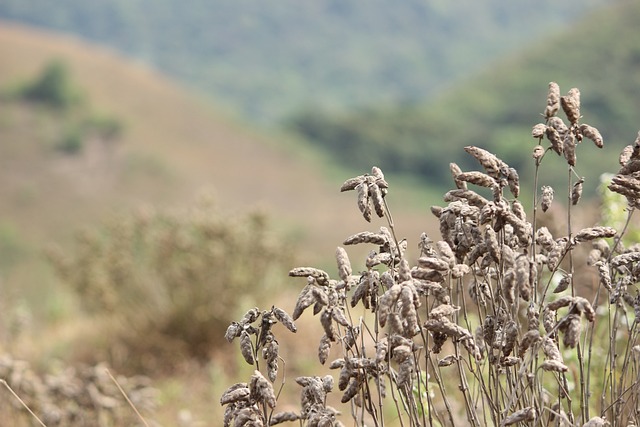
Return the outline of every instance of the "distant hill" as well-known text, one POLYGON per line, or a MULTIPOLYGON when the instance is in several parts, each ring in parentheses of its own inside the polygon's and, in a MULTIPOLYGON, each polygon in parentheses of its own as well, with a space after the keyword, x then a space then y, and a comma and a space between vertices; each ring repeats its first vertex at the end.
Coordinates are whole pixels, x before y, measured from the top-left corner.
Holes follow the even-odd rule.
MULTIPOLYGON (((439 98, 426 104, 389 108, 370 108, 348 115, 333 115, 311 110, 290 121, 291 128, 333 152, 336 159, 351 165, 379 164, 387 170, 421 176, 423 181, 437 187, 450 186, 449 161, 455 161, 468 168, 477 168, 477 163, 463 152, 462 146, 478 145, 492 151, 520 170, 523 178, 534 176, 530 154, 535 142, 530 136, 532 126, 543 119, 540 115, 545 107, 548 81, 559 82, 563 95, 573 86, 581 90, 583 121, 597 127, 605 138, 605 150, 583 144, 578 151, 578 173, 590 177, 584 188, 594 188, 601 173, 617 171, 617 158, 622 147, 633 142, 640 127, 638 116, 640 109, 640 28, 635 24, 640 18, 640 5, 636 2, 623 2, 575 23, 559 33, 521 51, 511 58, 495 62, 483 73, 458 83, 439 98)), ((555 167, 544 169, 545 182, 563 187, 567 169, 557 162, 555 167)))
POLYGON ((75 34, 126 53, 131 57, 153 65, 212 96, 218 104, 255 121, 269 123, 287 117, 297 110, 311 106, 340 111, 355 107, 419 102, 432 98, 461 78, 470 77, 500 57, 512 53, 550 33, 557 32, 596 7, 611 4, 606 0, 523 0, 516 2, 497 0, 461 0, 453 2, 440 0, 328 0, 310 1, 288 0, 241 0, 231 1, 192 0, 187 3, 179 0, 56 0, 3 0, 0 4, 0 18, 75 34))
MULTIPOLYGON (((2 100, 0 105, 0 253, 3 257, 0 268, 4 283, 16 290, 31 286, 38 298, 43 298, 48 277, 43 271, 41 252, 51 241, 64 245, 75 231, 92 226, 115 214, 142 208, 187 209, 201 194, 212 194, 222 212, 241 215, 249 209, 259 208, 265 210, 282 236, 296 236, 301 246, 298 254, 307 261, 330 258, 335 248, 345 237, 366 227, 357 212, 354 197, 339 192, 340 184, 349 176, 343 171, 330 176, 321 156, 298 150, 293 142, 275 143, 273 139, 261 137, 224 117, 203 100, 189 94, 166 78, 146 67, 127 62, 120 56, 72 38, 3 23, 0 28, 0 89, 35 78, 53 58, 67 64, 73 85, 82 89, 94 109, 116 117, 124 123, 123 134, 111 144, 98 139, 87 141, 80 152, 71 155, 51 148, 48 141, 54 121, 40 108, 31 104, 2 100)), ((397 218, 402 236, 415 237, 430 225, 424 222, 425 205, 420 213, 403 207, 398 203, 397 218)))

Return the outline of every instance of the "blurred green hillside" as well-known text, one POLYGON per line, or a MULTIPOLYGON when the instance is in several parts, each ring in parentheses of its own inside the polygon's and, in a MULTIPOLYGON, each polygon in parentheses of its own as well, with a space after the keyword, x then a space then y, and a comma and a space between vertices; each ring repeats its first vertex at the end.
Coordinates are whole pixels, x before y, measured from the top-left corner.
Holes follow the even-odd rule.
MULTIPOLYGON (((552 37, 548 37, 512 57, 495 62, 483 73, 459 82, 434 101, 418 105, 364 109, 349 115, 338 115, 316 110, 306 111, 290 121, 290 128, 333 153, 336 159, 350 165, 378 164, 386 170, 420 176, 422 180, 436 186, 450 186, 448 162, 455 161, 465 168, 477 168, 476 163, 461 150, 465 145, 478 145, 495 153, 519 170, 523 180, 533 176, 530 153, 537 141, 530 137, 532 126, 541 121, 549 82, 557 81, 564 95, 572 86, 581 89, 583 121, 597 127, 605 139, 604 152, 583 143, 578 150, 578 174, 588 177, 586 188, 595 189, 600 173, 617 171, 617 157, 623 146, 633 143, 640 126, 640 29, 636 24, 640 18, 640 4, 636 2, 622 2, 583 20, 552 37)), ((559 162, 558 167, 544 170, 545 184, 557 184, 566 179, 566 169, 559 162)))
POLYGON ((568 27, 580 17, 598 7, 612 3, 605 0, 524 0, 516 2, 463 0, 454 2, 439 0, 406 0, 390 2, 383 0, 328 0, 314 1, 278 0, 268 1, 246 0, 226 1, 192 0, 186 3, 178 0, 97 0, 88 2, 80 0, 3 0, 0 4, 0 18, 75 34, 118 50, 154 66, 213 97, 217 104, 254 121, 268 123, 290 116, 297 110, 311 106, 341 111, 364 106, 422 102, 435 96, 458 81, 487 68, 496 59, 520 50, 531 43, 568 27))

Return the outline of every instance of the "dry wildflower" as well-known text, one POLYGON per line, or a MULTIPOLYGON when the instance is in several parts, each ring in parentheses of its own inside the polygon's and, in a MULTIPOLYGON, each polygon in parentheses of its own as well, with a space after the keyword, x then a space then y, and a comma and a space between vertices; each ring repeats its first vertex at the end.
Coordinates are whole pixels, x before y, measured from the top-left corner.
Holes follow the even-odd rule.
POLYGON ((455 257, 454 253, 449 244, 445 241, 436 241, 436 247, 440 255, 441 259, 449 263, 450 267, 451 266, 455 265, 455 257))
POLYGON ((553 291, 553 293, 560 293, 567 289, 571 283, 572 279, 572 275, 570 274, 565 274, 561 279, 558 284, 556 288, 553 291))
POLYGON ((554 271, 558 266, 561 260, 564 256, 568 248, 570 248, 567 241, 564 239, 559 239, 551 250, 547 256, 547 265, 550 271, 554 271))
POLYGON ((533 138, 539 139, 543 137, 544 136, 546 131, 547 125, 543 123, 539 123, 535 125, 534 125, 531 133, 533 138))
POLYGON ((483 167, 488 175, 495 178, 499 178, 500 174, 500 167, 503 162, 500 160, 493 154, 488 151, 478 147, 474 146, 468 146, 464 148, 466 152, 472 155, 483 167))
POLYGON ((320 317, 320 322, 328 339, 333 342, 337 341, 336 340, 336 331, 332 321, 333 317, 332 316, 332 309, 325 309, 322 313, 320 317))
POLYGON ((579 128, 580 133, 584 136, 591 140, 599 148, 603 148, 603 139, 598 129, 594 127, 587 124, 581 124, 579 128))
POLYGON ((547 100, 547 105, 545 109, 544 116, 548 119, 552 117, 556 114, 559 109, 560 105, 560 90, 559 85, 555 82, 550 82, 548 91, 547 100))
POLYGON ((540 227, 536 232, 536 243, 541 246, 547 251, 551 251, 555 247, 556 243, 547 227, 540 227))
POLYGON ((542 190, 541 205, 542 211, 545 212, 548 210, 552 202, 553 202, 554 192, 553 188, 549 186, 543 186, 541 190, 542 190))
POLYGON ((362 385, 364 380, 363 381, 362 375, 358 375, 351 378, 349 382, 341 399, 341 403, 346 403, 353 399, 356 395, 360 389, 362 385))
POLYGON ((463 277, 471 271, 470 267, 468 265, 464 264, 455 264, 451 271, 451 277, 454 279, 462 278, 463 277))
POLYGON ((560 99, 562 108, 570 122, 573 125, 577 124, 580 118, 580 92, 578 88, 572 88, 567 94, 560 99))
POLYGON ((556 316, 555 311, 545 310, 543 312, 543 318, 542 322, 545 332, 549 334, 554 330, 556 322, 556 316))
POLYGON ((496 232, 491 226, 487 226, 485 230, 485 237, 484 241, 488 254, 490 255, 494 262, 499 263, 501 259, 500 246, 497 240, 496 232))
POLYGON ((441 304, 436 307, 430 310, 429 317, 433 319, 438 319, 442 317, 449 317, 461 309, 459 307, 447 304, 441 304))
POLYGON ((571 132, 567 132, 564 138, 563 142, 564 152, 564 156, 567 161, 569 165, 575 167, 577 159, 576 156, 576 140, 575 135, 571 132))
POLYGON ((232 322, 227 329, 225 333, 225 338, 228 342, 232 342, 233 340, 241 335, 242 330, 243 330, 241 325, 237 322, 232 322))
POLYGON ((562 362, 558 360, 550 359, 549 359, 543 362, 539 367, 545 371, 562 373, 568 371, 568 367, 562 362))
POLYGON ((439 360, 438 361, 438 366, 441 367, 445 367, 450 366, 459 359, 454 355, 449 355, 439 360))
POLYGON ((550 118, 548 121, 548 125, 554 128, 558 133, 560 137, 560 138, 565 139, 564 138, 568 131, 569 133, 569 129, 564 122, 560 117, 555 116, 555 117, 550 118))
POLYGON ((571 201, 572 205, 577 205, 581 198, 583 190, 584 177, 582 177, 574 184, 572 189, 571 196, 571 201))
POLYGON ((563 139, 559 133, 554 127, 548 126, 545 133, 547 138, 551 142, 551 147, 558 155, 562 155, 564 150, 563 145, 563 139))
POLYGON ((579 312, 584 314, 588 321, 593 322, 595 319, 595 311, 592 306, 590 302, 584 297, 576 296, 574 299, 575 309, 579 312))
POLYGON ((466 182, 459 179, 458 180, 458 175, 462 173, 462 171, 459 166, 455 163, 451 162, 449 166, 450 171, 455 183, 456 187, 456 188, 465 190, 467 189, 466 182))
POLYGON ((517 282, 516 281, 516 277, 515 273, 513 269, 510 269, 505 272, 502 282, 502 291, 503 297, 508 304, 510 305, 514 303, 516 294, 515 295, 515 290, 517 282))
POLYGON ((528 407, 517 411, 512 414, 504 419, 501 425, 506 426, 514 424, 520 422, 531 422, 536 420, 537 414, 535 407, 528 407))

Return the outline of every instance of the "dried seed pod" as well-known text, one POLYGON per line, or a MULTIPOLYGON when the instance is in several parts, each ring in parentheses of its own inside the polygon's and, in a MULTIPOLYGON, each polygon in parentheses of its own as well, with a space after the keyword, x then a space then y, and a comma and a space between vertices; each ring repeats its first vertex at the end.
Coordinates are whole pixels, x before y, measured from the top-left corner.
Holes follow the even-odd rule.
POLYGON ((341 403, 346 403, 355 397, 363 383, 362 375, 358 375, 351 378, 349 382, 341 399, 341 403))
POLYGON ((250 336, 246 331, 242 331, 240 338, 240 345, 241 353, 246 362, 250 365, 254 365, 255 361, 253 353, 253 347, 250 336))
POLYGON ((584 297, 576 296, 574 300, 575 307, 579 312, 584 314, 588 321, 593 322, 595 319, 595 311, 592 306, 590 302, 584 297))
POLYGON ((513 269, 508 269, 504 275, 502 283, 502 292, 504 300, 510 305, 515 302, 515 288, 517 283, 516 281, 516 277, 515 273, 513 269))
POLYGON ((538 330, 529 330, 522 338, 518 351, 518 354, 522 357, 525 352, 534 345, 540 340, 540 334, 538 330))
POLYGON ((321 364, 324 365, 329 355, 330 350, 331 346, 331 341, 327 335, 326 336, 326 333, 321 337, 318 349, 318 358, 321 364))
POLYGON ((565 274, 561 279, 558 284, 556 288, 553 291, 553 293, 560 293, 567 289, 571 283, 572 279, 572 275, 570 274, 565 274))
POLYGON ((544 353, 548 359, 562 362, 563 360, 561 354, 557 345, 554 340, 548 337, 543 337, 543 344, 542 348, 544 353))
POLYGON ((558 360, 550 359, 543 361, 543 363, 539 367, 545 371, 546 371, 562 373, 568 371, 568 367, 562 362, 558 360))
POLYGON ((438 319, 442 317, 448 317, 460 310, 460 307, 455 306, 447 304, 441 304, 429 311, 429 317, 433 319, 438 319))
POLYGON ((349 321, 346 317, 341 307, 333 307, 331 311, 331 315, 334 321, 335 320, 340 325, 345 327, 349 327, 350 326, 350 322, 349 321))
POLYGON ((373 205, 377 216, 381 218, 384 217, 384 211, 385 213, 383 194, 380 188, 375 184, 371 184, 373 185, 369 185, 369 189, 370 199, 373 205))
POLYGON ((440 255, 441 259, 449 263, 450 266, 453 266, 455 263, 455 256, 452 250, 450 245, 445 241, 440 241, 436 242, 436 247, 440 255))
POLYGON ((545 133, 547 138, 551 144, 551 148, 559 155, 563 155, 562 154, 564 150, 563 145, 563 139, 559 133, 554 127, 548 126, 545 133))
POLYGON ((466 190, 458 189, 448 191, 444 196, 444 201, 450 202, 458 200, 465 200, 471 205, 481 208, 489 202, 488 200, 477 193, 471 190, 466 190))
POLYGON ((569 165, 575 167, 577 159, 576 154, 576 140, 575 135, 571 132, 567 132, 563 140, 564 156, 567 161, 569 165))
POLYGON ((272 310, 276 318, 290 331, 294 333, 298 330, 297 329, 291 316, 283 310, 275 306, 272 310))
POLYGON ((520 297, 526 301, 530 300, 533 288, 532 283, 531 272, 535 271, 535 266, 531 263, 526 255, 522 254, 516 259, 515 274, 520 297))
POLYGON ((316 279, 317 283, 324 286, 328 285, 329 279, 329 274, 322 270, 316 268, 310 267, 298 267, 289 271, 289 276, 294 277, 308 277, 310 276, 316 279))
POLYGON ((581 198, 583 191, 584 176, 575 183, 572 189, 571 196, 571 202, 573 206, 577 205, 581 198))
POLYGON ((547 125, 543 123, 539 123, 535 125, 534 125, 531 133, 533 138, 539 139, 543 137, 544 136, 546 131, 547 125))
POLYGON ((449 355, 439 360, 438 361, 438 366, 441 367, 445 367, 450 366, 459 359, 454 355, 449 355))
POLYGON ((546 333, 551 334, 555 327, 556 322, 555 311, 545 310, 544 309, 543 316, 543 326, 546 333))
POLYGON ((573 125, 577 124, 580 118, 580 92, 578 88, 572 88, 567 94, 560 99, 562 108, 570 122, 573 125))
POLYGON ((341 280, 346 283, 348 282, 352 273, 352 269, 348 255, 345 249, 341 247, 337 247, 336 252, 336 258, 338 269, 338 274, 341 280))
POLYGON ((587 228, 581 230, 577 233, 575 237, 575 241, 579 243, 587 241, 597 240, 597 239, 614 237, 616 234, 616 230, 612 227, 600 226, 595 227, 587 228))
POLYGON ((554 82, 550 82, 548 91, 547 100, 547 105, 544 114, 545 118, 549 119, 556 114, 560 106, 560 89, 558 84, 554 82))
POLYGON ((497 240, 497 236, 495 230, 490 226, 485 227, 485 237, 484 242, 486 246, 488 254, 490 255, 494 262, 499 263, 501 258, 500 246, 497 240))
POLYGON ((492 188, 496 183, 495 179, 488 175, 481 172, 473 171, 465 172, 458 174, 457 179, 461 181, 467 182, 472 184, 487 188, 492 188))
POLYGON ((500 167, 502 162, 493 154, 488 151, 478 147, 472 146, 468 146, 464 148, 466 152, 472 155, 483 167, 488 175, 489 175, 497 179, 500 175, 500 167))
POLYGON ((413 268, 411 271, 411 276, 416 279, 419 279, 434 282, 444 282, 444 277, 442 273, 438 271, 430 269, 418 268, 413 268))
POLYGON ((612 258, 611 263, 611 267, 616 268, 636 262, 640 261, 640 252, 630 252, 628 253, 621 254, 612 258))
POLYGON ((348 326, 346 330, 346 333, 344 338, 343 341, 345 345, 345 349, 348 350, 352 348, 356 343, 358 341, 356 341, 360 333, 360 328, 358 327, 354 327, 348 326))
POLYGON ((312 285, 306 285, 301 292, 298 297, 291 317, 295 320, 299 318, 305 309, 316 303, 316 297, 314 296, 313 289, 316 287, 312 285))
POLYGON ((513 320, 509 320, 504 328, 504 342, 502 350, 505 357, 510 355, 514 348, 517 343, 518 327, 517 323, 513 320))
POLYGON ((451 278, 456 279, 464 277, 466 274, 470 273, 471 270, 469 266, 465 264, 456 264, 451 271, 451 278))
POLYGON ((347 238, 343 243, 345 245, 351 245, 365 243, 369 243, 382 246, 389 243, 389 241, 385 235, 379 233, 375 233, 367 231, 357 233, 347 238))
POLYGON ((270 408, 274 408, 276 404, 276 399, 273 387, 271 383, 257 370, 255 370, 251 378, 249 387, 250 389, 251 398, 255 401, 265 402, 270 408))
POLYGON ((564 345, 570 348, 575 348, 579 340, 581 330, 580 315, 578 314, 570 313, 561 321, 558 327, 558 330, 564 333, 564 340, 563 338, 564 345))
POLYGON ((343 192, 352 190, 356 189, 357 186, 365 181, 366 179, 364 175, 363 175, 358 176, 347 180, 342 184, 340 191, 343 192))
POLYGON ((550 118, 548 121, 548 125, 554 128, 558 133, 561 139, 565 139, 564 138, 569 129, 564 122, 560 117, 555 116, 555 117, 550 118))
POLYGON ((273 334, 269 332, 266 339, 265 338, 265 343, 262 349, 262 355, 263 359, 269 362, 275 361, 278 357, 279 353, 279 347, 278 343, 273 334))
POLYGON ((619 164, 624 167, 631 159, 634 152, 634 146, 630 145, 628 145, 624 147, 619 156, 619 164))
POLYGON ((545 212, 548 210, 552 202, 553 202, 554 192, 553 188, 549 186, 543 186, 541 190, 542 190, 541 205, 542 211, 545 212))
POLYGON ((450 267, 448 262, 435 257, 420 257, 417 261, 420 267, 432 269, 445 272, 449 271, 450 267))
POLYGON ((277 425, 286 422, 292 421, 296 421, 300 419, 300 415, 299 415, 294 412, 288 411, 279 412, 272 415, 270 419, 270 426, 277 425))
POLYGON ((509 189, 513 196, 517 198, 519 195, 520 187, 518 171, 514 168, 509 168, 507 176, 507 182, 509 189))
POLYGON ((363 182, 354 187, 357 192, 357 205, 364 218, 367 222, 371 222, 372 216, 372 210, 370 202, 369 189, 369 185, 365 182, 363 182))
POLYGON ((250 393, 247 383, 237 383, 227 389, 222 395, 220 399, 220 404, 223 405, 240 401, 248 400, 250 393))
POLYGON ((406 322, 405 335, 408 336, 413 336, 420 332, 417 320, 417 315, 416 308, 414 304, 414 292, 410 286, 403 286, 399 298, 402 304, 401 313, 402 319, 406 322))
POLYGON ((566 253, 567 248, 570 248, 566 240, 558 240, 553 248, 549 253, 547 257, 547 265, 550 271, 554 271, 558 266, 561 260, 566 253))
POLYGON ((232 322, 227 329, 225 333, 225 338, 228 342, 232 342, 236 337, 239 337, 242 331, 243 330, 241 325, 237 322, 232 322))
POLYGON ((570 305, 574 303, 575 297, 574 297, 570 295, 566 295, 561 297, 554 301, 548 303, 546 307, 547 310, 556 311, 561 308, 570 306, 570 305))
POLYGON ((453 163, 450 163, 449 168, 455 184, 457 189, 462 189, 466 190, 467 189, 466 182, 463 181, 458 179, 457 176, 462 173, 462 171, 459 166, 455 163, 451 162, 453 163))
POLYGON ((335 328, 332 321, 332 309, 328 308, 322 311, 320 318, 320 322, 328 339, 333 342, 336 342, 335 328))
POLYGON ((598 129, 587 124, 581 124, 579 128, 580 133, 592 141, 599 148, 603 148, 603 139, 598 129))
POLYGON ((598 261, 595 265, 597 267, 600 279, 600 283, 609 291, 612 291, 612 283, 609 269, 606 263, 602 262, 603 261, 598 261))
POLYGON ((536 165, 539 165, 546 151, 541 145, 538 145, 534 147, 532 154, 532 156, 536 162, 536 165))

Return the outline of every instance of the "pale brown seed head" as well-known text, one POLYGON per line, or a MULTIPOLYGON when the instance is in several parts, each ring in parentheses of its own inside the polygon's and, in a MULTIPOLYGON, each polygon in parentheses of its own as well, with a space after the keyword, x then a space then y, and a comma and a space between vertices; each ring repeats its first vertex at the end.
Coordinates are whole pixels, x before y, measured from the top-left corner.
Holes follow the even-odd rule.
POLYGON ((571 124, 577 124, 580 118, 580 91, 576 88, 572 88, 567 94, 560 99, 562 108, 571 124))
POLYGON ((535 125, 534 125, 531 132, 532 136, 532 137, 537 139, 542 138, 545 134, 547 125, 543 123, 539 123, 535 125))
POLYGON ((532 156, 535 160, 538 165, 540 164, 541 160, 544 156, 546 150, 540 145, 538 145, 534 147, 533 151, 532 156))
POLYGON ((552 187, 548 186, 543 186, 541 190, 542 190, 541 203, 541 207, 544 213, 548 210, 550 206, 553 201, 554 195, 554 191, 552 187))
POLYGON ((585 137, 589 139, 599 148, 603 148, 603 139, 598 129, 594 127, 587 124, 581 124, 579 128, 580 133, 585 137))
POLYGON ((548 126, 546 130, 545 134, 550 143, 552 148, 558 155, 562 155, 563 151, 563 139, 559 133, 554 127, 548 126))
POLYGON ((581 198, 583 192, 583 188, 584 178, 580 178, 574 185, 572 189, 571 198, 571 202, 573 206, 577 205, 581 198))
POLYGON ((543 363, 539 367, 545 371, 562 373, 568 371, 568 367, 562 362, 558 360, 550 359, 543 361, 543 363))
POLYGON ((450 162, 449 168, 455 184, 457 189, 467 189, 466 182, 463 181, 458 179, 458 175, 462 173, 461 169, 457 164, 452 162, 451 164, 450 162))
POLYGON ((564 156, 568 164, 575 167, 577 159, 576 152, 576 140, 575 135, 571 132, 567 132, 563 141, 564 156))
POLYGON ((560 107, 560 89, 558 84, 554 82, 550 82, 548 91, 547 100, 547 104, 544 115, 547 119, 555 115, 560 107))

